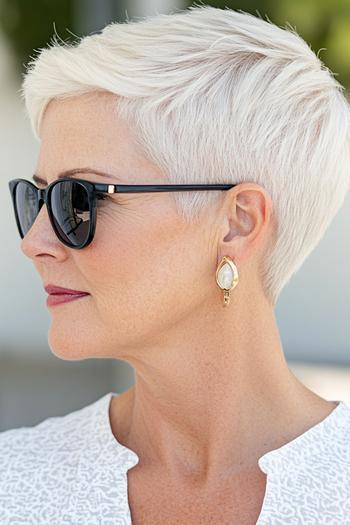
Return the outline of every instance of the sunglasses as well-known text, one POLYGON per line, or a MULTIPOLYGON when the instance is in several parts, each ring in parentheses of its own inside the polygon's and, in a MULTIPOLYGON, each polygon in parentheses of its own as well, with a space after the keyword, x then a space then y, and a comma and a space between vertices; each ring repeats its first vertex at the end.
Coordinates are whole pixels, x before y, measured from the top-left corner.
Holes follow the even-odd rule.
POLYGON ((183 191, 226 190, 231 188, 237 184, 189 184, 167 185, 119 185, 95 183, 81 179, 62 178, 52 182, 45 189, 40 189, 31 182, 24 179, 14 179, 8 182, 12 200, 16 221, 19 233, 22 239, 31 228, 43 204, 46 204, 49 218, 53 229, 59 240, 68 247, 75 249, 81 249, 87 246, 92 242, 96 228, 97 200, 105 198, 103 194, 124 193, 137 193, 183 191))

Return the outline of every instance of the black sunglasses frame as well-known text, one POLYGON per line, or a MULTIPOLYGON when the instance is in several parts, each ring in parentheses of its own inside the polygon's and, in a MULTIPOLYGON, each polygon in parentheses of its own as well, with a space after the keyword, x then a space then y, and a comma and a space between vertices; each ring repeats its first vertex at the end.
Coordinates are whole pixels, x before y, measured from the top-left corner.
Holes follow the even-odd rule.
POLYGON ((96 225, 96 200, 100 198, 101 194, 128 193, 167 192, 178 191, 193 191, 228 190, 238 184, 191 184, 157 185, 132 185, 116 184, 94 183, 83 179, 66 177, 55 180, 43 189, 38 188, 34 183, 25 179, 13 179, 8 182, 15 214, 17 227, 21 238, 24 238, 19 219, 16 203, 16 187, 19 182, 23 182, 29 185, 36 190, 37 194, 38 210, 38 215, 43 204, 46 203, 49 218, 54 231, 59 240, 64 244, 70 248, 77 249, 81 249, 89 245, 92 241, 95 233, 96 225), (65 182, 79 183, 85 187, 88 197, 90 215, 89 228, 89 232, 86 241, 80 245, 72 245, 64 239, 62 239, 56 227, 51 204, 51 193, 55 185, 65 182))

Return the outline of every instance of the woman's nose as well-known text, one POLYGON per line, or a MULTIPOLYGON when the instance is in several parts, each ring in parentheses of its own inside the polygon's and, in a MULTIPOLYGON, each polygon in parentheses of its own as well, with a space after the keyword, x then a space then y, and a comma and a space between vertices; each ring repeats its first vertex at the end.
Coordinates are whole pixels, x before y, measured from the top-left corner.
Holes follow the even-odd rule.
POLYGON ((41 200, 39 203, 39 208, 40 210, 33 224, 21 241, 21 251, 29 258, 34 259, 40 255, 41 256, 46 254, 61 259, 65 257, 67 252, 66 247, 58 239, 53 229, 50 221, 45 203, 41 200))

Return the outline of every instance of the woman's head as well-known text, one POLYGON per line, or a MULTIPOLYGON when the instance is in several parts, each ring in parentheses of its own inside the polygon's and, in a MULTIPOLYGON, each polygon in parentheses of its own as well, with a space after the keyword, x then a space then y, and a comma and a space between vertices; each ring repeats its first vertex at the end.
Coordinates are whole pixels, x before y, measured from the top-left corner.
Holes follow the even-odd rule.
MULTIPOLYGON (((274 306, 283 287, 320 240, 342 203, 349 188, 349 106, 340 85, 296 31, 281 28, 247 13, 202 6, 169 15, 156 15, 137 22, 111 23, 99 33, 83 37, 76 45, 55 43, 30 62, 22 89, 34 134, 42 140, 37 174, 51 183, 60 170, 88 166, 108 170, 126 184, 239 183, 229 191, 187 192, 114 196, 100 205, 94 242, 79 254, 58 245, 48 229, 46 239, 52 239, 57 261, 70 258, 70 264, 48 267, 46 259, 42 257, 41 273, 46 282, 78 288, 90 284, 115 323, 118 331, 118 311, 113 310, 119 300, 120 314, 129 305, 128 319, 132 318, 132 306, 135 301, 135 315, 139 317, 141 304, 145 315, 154 316, 168 308, 176 312, 171 321, 190 313, 192 308, 214 296, 222 303, 215 281, 215 270, 223 255, 230 255, 246 276, 254 272, 254 282, 269 304, 274 306), (256 226, 257 240, 237 243, 238 228, 230 220, 231 206, 242 203, 234 217, 241 218, 247 233, 256 226), (72 265, 85 260, 92 268, 81 267, 82 282, 75 283, 72 265), (167 290, 165 303, 154 306, 158 291, 167 290), (194 297, 181 309, 181 299, 189 296, 194 297)), ((39 246, 33 240, 40 228, 34 228, 23 241, 28 254, 40 265, 39 246)), ((100 181, 95 177, 80 176, 88 180, 100 181)))
MULTIPOLYGON (((70 249, 60 242, 53 230, 44 206, 22 242, 22 251, 32 259, 45 285, 52 284, 90 293, 77 303, 55 308, 55 322, 49 335, 50 346, 56 352, 71 357, 105 357, 112 354, 118 340, 118 356, 123 357, 123 346, 144 347, 163 333, 169 333, 181 321, 206 311, 222 313, 222 296, 215 283, 215 268, 224 253, 236 258, 238 267, 243 261, 247 270, 240 275, 243 281, 241 293, 247 294, 248 286, 244 284, 244 275, 248 276, 251 292, 258 289, 258 284, 251 277, 259 273, 253 267, 259 259, 259 254, 246 261, 248 250, 256 237, 268 239, 270 226, 268 213, 263 221, 258 219, 265 211, 263 207, 265 202, 272 208, 268 195, 258 185, 245 183, 236 188, 236 198, 241 208, 237 213, 233 194, 226 192, 220 208, 211 205, 211 211, 193 223, 185 221, 178 213, 171 192, 106 194, 106 200, 97 200, 97 224, 93 242, 81 250, 70 249), (75 334, 79 334, 82 347, 76 345, 75 334), (235 243, 230 231, 237 228, 235 243), (249 239, 246 234, 255 227, 249 239), (236 212, 242 224, 235 220, 236 212), (244 209, 250 210, 244 218, 244 209)), ((40 187, 44 187, 52 182, 69 167, 94 169, 112 175, 112 180, 86 171, 75 176, 93 182, 131 184, 165 184, 166 180, 161 170, 140 153, 130 126, 113 111, 114 95, 105 92, 87 94, 63 100, 53 100, 48 104, 41 127, 42 137, 36 173, 44 182, 40 187)))

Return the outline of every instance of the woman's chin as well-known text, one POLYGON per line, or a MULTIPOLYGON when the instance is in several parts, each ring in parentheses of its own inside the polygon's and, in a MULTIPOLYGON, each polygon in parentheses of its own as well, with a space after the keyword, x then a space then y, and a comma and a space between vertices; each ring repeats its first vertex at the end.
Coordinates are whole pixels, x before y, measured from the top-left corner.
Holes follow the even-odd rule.
POLYGON ((64 335, 62 329, 57 330, 51 326, 48 333, 48 344, 50 348, 52 353, 57 357, 61 359, 68 360, 81 360, 91 356, 87 354, 85 345, 82 345, 82 341, 79 337, 75 338, 73 334, 70 338, 64 335))

